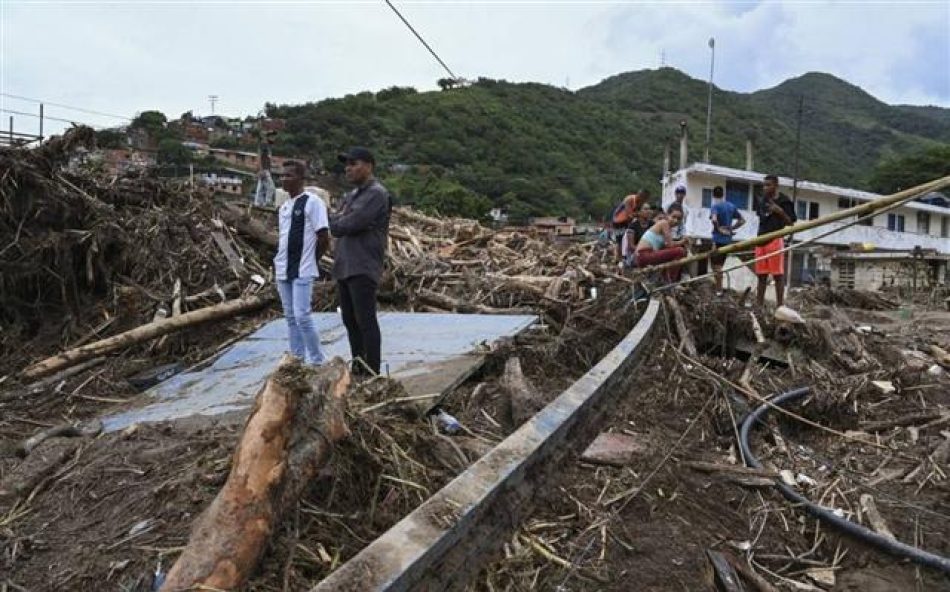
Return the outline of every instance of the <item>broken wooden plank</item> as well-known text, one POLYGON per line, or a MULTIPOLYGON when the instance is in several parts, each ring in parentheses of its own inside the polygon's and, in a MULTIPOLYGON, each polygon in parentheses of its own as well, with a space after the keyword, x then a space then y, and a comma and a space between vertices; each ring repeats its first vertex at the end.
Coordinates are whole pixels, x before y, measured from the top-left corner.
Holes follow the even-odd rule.
POLYGON ((666 295, 665 300, 672 312, 677 331, 681 339, 681 346, 686 354, 693 357, 698 355, 696 346, 690 331, 686 323, 684 315, 679 305, 674 298, 666 295))
POLYGON ((699 461, 683 461, 678 464, 683 466, 707 473, 727 473, 773 479, 779 477, 779 473, 773 470, 753 468, 742 465, 729 465, 718 463, 699 461))
POLYGON ((215 243, 227 260, 232 271, 237 277, 241 276, 245 269, 244 262, 234 249, 229 239, 225 237, 220 231, 212 231, 210 234, 215 243))

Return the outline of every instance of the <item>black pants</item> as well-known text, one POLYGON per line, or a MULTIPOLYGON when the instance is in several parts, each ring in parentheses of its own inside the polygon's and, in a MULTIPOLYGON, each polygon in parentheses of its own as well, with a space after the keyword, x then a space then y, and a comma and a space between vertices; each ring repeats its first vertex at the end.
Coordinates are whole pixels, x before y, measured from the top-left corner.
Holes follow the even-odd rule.
MULTIPOLYGON (((376 313, 376 299, 378 284, 368 275, 358 275, 341 280, 337 280, 338 294, 343 322, 346 328, 353 359, 361 358, 372 371, 379 375, 381 359, 381 336, 376 313)), ((354 367, 354 371, 366 370, 358 362, 354 367)))

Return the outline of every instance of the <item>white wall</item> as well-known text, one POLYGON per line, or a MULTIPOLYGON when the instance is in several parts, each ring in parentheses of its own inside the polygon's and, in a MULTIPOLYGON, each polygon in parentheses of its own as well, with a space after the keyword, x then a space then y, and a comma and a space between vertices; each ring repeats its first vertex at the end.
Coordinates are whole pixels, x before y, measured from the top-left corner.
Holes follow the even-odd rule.
MULTIPOLYGON (((874 248, 892 250, 910 250, 917 246, 927 249, 934 249, 941 253, 950 254, 950 238, 940 238, 942 214, 930 213, 930 230, 928 235, 917 234, 917 210, 906 207, 896 208, 892 213, 904 215, 905 231, 901 232, 887 230, 887 213, 874 216, 873 226, 855 225, 820 239, 819 244, 847 246, 852 243, 871 243, 874 248)), ((725 188, 726 177, 704 172, 692 172, 688 177, 680 171, 671 175, 664 188, 662 202, 664 208, 674 201, 674 194, 676 185, 685 185, 687 189, 685 204, 687 213, 686 232, 690 237, 707 239, 711 236, 712 226, 709 217, 709 208, 702 208, 702 190, 720 185, 725 188)), ((839 211, 838 195, 802 189, 798 193, 798 199, 818 203, 820 217, 839 211)), ((750 210, 744 209, 740 212, 747 222, 736 234, 736 238, 741 240, 756 236, 758 229, 758 217, 750 210)), ((842 221, 795 235, 800 240, 805 240, 826 232, 835 226, 843 226, 848 221, 842 221)), ((780 190, 789 195, 792 188, 781 186, 780 190)))

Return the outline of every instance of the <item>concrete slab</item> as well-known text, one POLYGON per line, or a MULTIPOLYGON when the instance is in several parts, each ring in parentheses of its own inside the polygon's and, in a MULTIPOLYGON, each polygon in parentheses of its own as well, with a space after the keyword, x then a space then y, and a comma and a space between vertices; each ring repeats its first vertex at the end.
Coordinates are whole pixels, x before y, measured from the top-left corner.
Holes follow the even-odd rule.
MULTIPOLYGON (((410 395, 440 393, 464 380, 482 363, 484 357, 478 351, 479 346, 522 331, 535 321, 536 317, 528 315, 476 315, 384 312, 379 317, 383 338, 382 369, 393 378, 402 380, 410 395)), ((177 375, 145 392, 134 408, 103 418, 104 431, 120 430, 134 423, 166 421, 195 416, 213 416, 247 409, 288 346, 285 320, 279 319, 264 325, 257 331, 228 349, 209 366, 177 375)), ((344 327, 338 313, 315 313, 313 317, 321 336, 321 344, 327 357, 339 356, 349 360, 349 348, 344 327)))

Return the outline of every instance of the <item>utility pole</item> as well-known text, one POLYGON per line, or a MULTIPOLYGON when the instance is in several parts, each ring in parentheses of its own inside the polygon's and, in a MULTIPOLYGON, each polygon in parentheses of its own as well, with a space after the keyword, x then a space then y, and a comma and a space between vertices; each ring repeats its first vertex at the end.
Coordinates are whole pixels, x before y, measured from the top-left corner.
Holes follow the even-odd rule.
POLYGON ((209 95, 208 98, 210 102, 211 110, 211 115, 215 115, 215 105, 218 100, 219 96, 217 95, 209 95))
POLYGON ((14 117, 11 115, 9 118, 9 137, 10 145, 13 146, 14 144, 14 131, 13 133, 14 125, 14 117))
POLYGON ((704 162, 710 163, 711 122, 712 96, 715 49, 715 40, 711 37, 708 42, 708 44, 711 50, 710 73, 708 88, 707 110, 706 133, 704 156, 704 162))
MULTIPOLYGON (((803 106, 804 96, 800 95, 797 117, 797 122, 796 139, 794 155, 793 176, 792 197, 793 209, 797 210, 797 191, 799 176, 799 163, 800 143, 803 113, 803 106)), ((786 268, 788 272, 787 276, 788 280, 785 285, 786 297, 793 281, 792 267, 793 251, 789 250, 787 254, 786 268)), ((788 240, 789 244, 792 244, 794 235, 789 235, 788 240)), ((804 271, 804 256, 803 254, 802 270, 804 271)))
POLYGON ((39 140, 42 144, 44 133, 44 104, 40 102, 39 109, 39 140))

